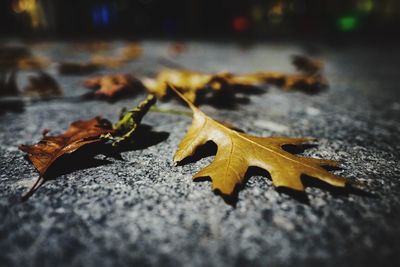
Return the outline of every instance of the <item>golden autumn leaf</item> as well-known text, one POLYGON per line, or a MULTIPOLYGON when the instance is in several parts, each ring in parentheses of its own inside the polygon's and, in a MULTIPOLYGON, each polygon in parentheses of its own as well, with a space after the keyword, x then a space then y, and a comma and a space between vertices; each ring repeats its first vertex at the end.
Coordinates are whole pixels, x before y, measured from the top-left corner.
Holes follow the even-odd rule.
POLYGON ((155 80, 150 78, 144 79, 142 81, 144 85, 150 93, 154 94, 161 98, 165 97, 167 93, 168 85, 169 84, 173 86, 179 90, 190 102, 195 102, 198 90, 203 90, 210 82, 214 74, 207 74, 186 70, 165 69, 160 71, 155 80))
POLYGON ((280 87, 286 90, 295 88, 299 89, 303 89, 308 92, 312 92, 316 89, 325 87, 327 83, 321 72, 323 65, 320 61, 310 59, 300 56, 295 56, 293 62, 299 73, 295 74, 291 74, 273 71, 269 71, 240 74, 235 74, 227 72, 209 73, 203 73, 189 70, 167 69, 161 70, 155 79, 149 78, 142 79, 142 82, 149 92, 163 98, 167 95, 168 89, 168 84, 174 87, 190 101, 195 103, 199 93, 209 89, 215 93, 224 90, 224 94, 235 94, 234 87, 251 87, 266 84, 272 84, 280 87))
POLYGON ((186 158, 194 155, 196 149, 210 141, 214 142, 218 148, 215 158, 212 163, 194 175, 193 179, 197 179, 203 177, 210 177, 212 181, 212 188, 219 191, 224 195, 232 195, 236 187, 244 181, 245 174, 249 167, 253 166, 261 168, 268 171, 272 179, 273 185, 278 187, 282 186, 297 190, 304 191, 304 186, 301 180, 301 175, 307 175, 316 178, 334 186, 343 187, 349 182, 344 178, 337 176, 325 170, 322 166, 337 166, 339 162, 328 160, 296 156, 282 149, 283 145, 300 145, 308 142, 313 139, 307 138, 265 137, 259 137, 239 132, 229 128, 209 117, 197 108, 179 92, 172 87, 172 88, 189 106, 193 112, 193 117, 192 124, 187 133, 180 143, 177 151, 174 157, 174 162, 180 162, 186 158))

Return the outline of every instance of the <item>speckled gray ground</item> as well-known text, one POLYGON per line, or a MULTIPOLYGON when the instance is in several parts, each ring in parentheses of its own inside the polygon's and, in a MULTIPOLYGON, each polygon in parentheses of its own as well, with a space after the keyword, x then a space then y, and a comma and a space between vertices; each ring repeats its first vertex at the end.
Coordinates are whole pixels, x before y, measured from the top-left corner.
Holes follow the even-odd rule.
MULTIPOLYGON (((7 112, 0 115, 0 266, 186 266, 400 266, 400 177, 399 156, 400 127, 399 68, 400 54, 398 49, 355 46, 334 47, 318 45, 311 50, 304 45, 284 44, 262 44, 244 48, 230 43, 188 43, 188 51, 174 58, 167 53, 168 42, 143 42, 145 55, 122 69, 139 75, 153 73, 167 64, 175 64, 196 70, 245 72, 266 69, 293 71, 289 61, 290 55, 312 51, 326 63, 326 75, 331 85, 329 89, 316 95, 309 95, 299 92, 285 92, 276 88, 266 88, 266 94, 251 96, 251 104, 241 105, 235 110, 222 110, 203 104, 202 109, 213 117, 234 123, 249 133, 263 136, 276 135, 317 137, 319 146, 305 151, 307 155, 340 160, 345 168, 336 172, 351 179, 357 178, 365 183, 365 190, 372 195, 355 192, 338 192, 320 187, 307 187, 308 203, 288 194, 277 191, 267 177, 252 176, 239 194, 236 206, 230 205, 210 190, 210 181, 193 183, 190 176, 207 164, 211 157, 183 166, 174 166, 172 156, 191 120, 185 116, 151 113, 143 121, 152 126, 154 131, 170 133, 167 139, 142 150, 135 150, 122 153, 123 160, 109 159, 109 163, 73 171, 48 182, 27 202, 20 202, 20 196, 37 176, 36 171, 17 148, 18 144, 38 142, 43 128, 51 128, 55 134, 62 132, 72 120, 102 115, 115 121, 121 107, 138 103, 142 96, 113 103, 77 100, 86 90, 80 86, 83 76, 58 76, 54 64, 47 71, 56 76, 63 89, 65 97, 57 100, 26 102, 23 113, 7 112)), ((61 42, 36 44, 34 48, 38 54, 50 54, 56 59, 74 58, 82 59, 81 55, 61 42)), ((184 110, 184 107, 173 101, 159 106, 184 110)), ((123 45, 123 42, 114 42, 114 47, 123 45)), ((19 82, 24 83, 23 73, 19 82)))

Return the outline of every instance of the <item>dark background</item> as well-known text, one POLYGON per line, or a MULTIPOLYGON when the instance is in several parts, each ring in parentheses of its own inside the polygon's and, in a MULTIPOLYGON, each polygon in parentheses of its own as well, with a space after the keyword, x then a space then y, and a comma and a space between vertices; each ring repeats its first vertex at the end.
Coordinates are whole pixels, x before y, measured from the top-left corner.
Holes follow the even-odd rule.
POLYGON ((389 41, 396 40, 399 33, 400 17, 400 2, 396 0, 248 0, 244 1, 230 0, 119 0, 2 0, 0 4, 0 32, 3 36, 54 37, 67 37, 71 36, 96 37, 101 36, 136 38, 224 38, 266 39, 271 38, 318 38, 323 39, 350 38, 366 38, 372 41, 389 41), (35 7, 29 6, 28 2, 33 2, 35 7), (40 18, 35 21, 35 14, 40 18))

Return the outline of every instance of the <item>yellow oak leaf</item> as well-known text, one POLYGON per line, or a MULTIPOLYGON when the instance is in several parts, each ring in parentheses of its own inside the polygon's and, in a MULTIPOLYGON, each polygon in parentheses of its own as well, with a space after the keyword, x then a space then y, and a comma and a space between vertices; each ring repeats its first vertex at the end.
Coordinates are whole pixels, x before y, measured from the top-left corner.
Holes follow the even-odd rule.
POLYGON ((327 82, 322 73, 323 65, 320 61, 300 56, 295 56, 292 63, 299 72, 294 74, 272 71, 264 71, 252 73, 236 74, 228 72, 205 73, 188 70, 168 69, 164 69, 159 72, 156 78, 144 78, 142 81, 145 87, 151 94, 155 94, 158 98, 163 98, 167 95, 168 89, 168 84, 174 87, 190 101, 194 104, 200 93, 206 93, 206 89, 211 89, 211 93, 218 93, 223 91, 224 95, 236 93, 235 87, 251 87, 266 84, 275 85, 286 90, 297 88, 302 89, 307 92, 312 92, 316 90, 327 86, 327 82))
POLYGON ((218 148, 215 158, 211 164, 204 168, 194 175, 193 179, 197 179, 203 177, 210 177, 212 181, 212 186, 213 190, 217 190, 224 195, 232 195, 238 185, 244 182, 245 174, 249 167, 254 166, 269 171, 273 184, 278 187, 282 186, 297 190, 304 191, 304 186, 301 180, 301 175, 307 175, 321 180, 334 186, 344 187, 349 181, 342 177, 337 176, 327 171, 323 166, 338 166, 338 162, 336 161, 296 156, 282 149, 283 145, 300 145, 310 141, 311 138, 264 137, 259 137, 236 131, 209 117, 196 107, 173 87, 172 88, 189 106, 193 112, 193 117, 192 124, 186 135, 182 140, 174 157, 174 162, 179 162, 188 157, 193 156, 197 148, 205 144, 210 141, 214 142, 218 148))
POLYGON ((168 85, 166 84, 170 84, 177 88, 189 101, 194 102, 196 101, 197 91, 202 90, 205 88, 212 78, 213 75, 197 72, 186 70, 164 69, 159 72, 156 79, 143 79, 143 83, 150 93, 154 94, 161 98, 165 97, 167 93, 168 85))

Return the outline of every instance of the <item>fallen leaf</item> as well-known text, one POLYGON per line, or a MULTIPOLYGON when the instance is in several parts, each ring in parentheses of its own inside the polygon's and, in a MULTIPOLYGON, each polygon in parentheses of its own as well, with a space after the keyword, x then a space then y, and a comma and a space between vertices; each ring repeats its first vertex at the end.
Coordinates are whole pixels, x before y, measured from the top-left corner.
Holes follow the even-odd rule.
POLYGON ((264 84, 272 84, 281 87, 286 90, 295 88, 304 90, 311 93, 317 89, 325 87, 327 83, 321 72, 323 66, 321 62, 315 60, 311 60, 300 56, 294 58, 293 63, 301 73, 297 74, 290 74, 279 72, 269 71, 244 74, 233 74, 228 72, 210 73, 204 73, 187 70, 167 69, 161 70, 155 79, 148 78, 142 79, 143 84, 149 92, 156 95, 160 98, 164 98, 168 92, 168 84, 174 87, 190 101, 195 103, 200 92, 205 93, 208 88, 213 94, 223 92, 224 97, 236 93, 235 88, 241 87, 242 88, 258 86, 264 84))
POLYGON ((98 117, 88 120, 81 120, 73 122, 66 131, 62 134, 54 136, 48 136, 49 129, 43 130, 43 138, 39 143, 31 145, 20 145, 19 148, 22 151, 27 153, 30 160, 38 171, 40 175, 39 177, 27 193, 22 197, 25 199, 32 195, 46 180, 46 173, 55 162, 61 160, 65 154, 72 154, 86 145, 102 141, 105 145, 110 140, 113 146, 124 144, 126 142, 133 142, 134 135, 142 119, 156 100, 154 96, 150 95, 136 107, 123 114, 118 123, 113 126, 108 120, 98 117))
POLYGON ((44 182, 46 172, 53 163, 65 154, 70 154, 88 144, 101 141, 101 135, 113 132, 113 130, 110 123, 98 117, 84 121, 82 120, 73 122, 64 134, 53 136, 47 136, 48 130, 44 131, 42 140, 38 143, 33 145, 20 145, 19 149, 24 152, 28 153, 28 157, 38 171, 40 175, 35 183, 26 195, 29 195, 44 182))
POLYGON ((143 87, 139 81, 128 74, 114 74, 112 75, 107 75, 91 78, 84 81, 84 86, 91 89, 95 89, 95 95, 103 97, 110 99, 118 96, 138 93, 143 87))
POLYGON ((44 72, 38 72, 40 73, 36 76, 30 76, 29 79, 29 83, 24 89, 22 93, 23 95, 28 96, 37 96, 42 97, 57 96, 62 95, 62 92, 58 84, 54 78, 48 74, 44 72))
POLYGON ((44 131, 42 140, 38 143, 33 145, 20 145, 19 149, 27 153, 30 159, 39 173, 43 176, 52 163, 64 154, 71 153, 83 146, 87 144, 100 141, 100 136, 103 134, 109 133, 113 131, 110 124, 104 123, 100 117, 97 117, 86 121, 82 120, 76 121, 72 123, 65 133, 55 136, 47 136, 48 130, 44 131))
POLYGON ((168 91, 167 91, 169 83, 176 88, 188 99, 192 102, 195 102, 198 90, 203 90, 211 80, 212 76, 211 74, 206 74, 192 71, 184 70, 165 69, 160 71, 156 78, 157 79, 142 79, 143 83, 150 93, 154 94, 161 98, 165 97, 168 91))
POLYGON ((214 142, 218 148, 215 158, 212 163, 193 176, 193 180, 203 177, 211 177, 213 190, 217 190, 223 194, 228 196, 233 194, 236 187, 244 182, 245 173, 250 166, 256 166, 268 171, 271 176, 273 184, 278 187, 282 186, 302 191, 305 190, 301 180, 301 175, 306 175, 314 177, 334 186, 344 187, 347 181, 345 178, 334 175, 325 170, 322 166, 337 166, 339 162, 327 160, 296 156, 282 149, 283 145, 300 145, 310 141, 310 138, 263 137, 255 136, 235 131, 210 118, 197 108, 179 92, 175 88, 171 87, 188 105, 193 112, 193 117, 192 124, 186 135, 182 140, 174 157, 174 162, 180 162, 186 158, 194 155, 196 149, 210 141, 214 142))

